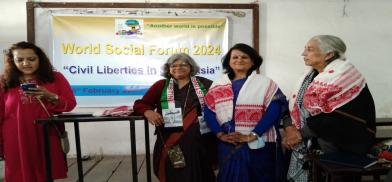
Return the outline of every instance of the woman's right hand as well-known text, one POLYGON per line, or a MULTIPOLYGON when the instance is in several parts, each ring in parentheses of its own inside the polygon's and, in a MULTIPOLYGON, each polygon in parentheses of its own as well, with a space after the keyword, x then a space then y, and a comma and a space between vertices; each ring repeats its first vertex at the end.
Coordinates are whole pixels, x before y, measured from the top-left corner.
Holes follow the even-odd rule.
POLYGON ((144 113, 144 115, 150 124, 151 123, 153 125, 158 126, 162 125, 164 122, 163 117, 159 113, 152 110, 146 110, 144 113))
POLYGON ((218 136, 216 137, 222 141, 236 145, 238 144, 238 140, 240 133, 236 132, 234 132, 226 134, 224 132, 220 132, 215 136, 218 136))
POLYGON ((284 147, 290 149, 292 149, 298 144, 302 141, 302 137, 300 133, 297 128, 296 128, 292 126, 289 126, 284 129, 285 133, 285 137, 284 137, 282 142, 284 147))

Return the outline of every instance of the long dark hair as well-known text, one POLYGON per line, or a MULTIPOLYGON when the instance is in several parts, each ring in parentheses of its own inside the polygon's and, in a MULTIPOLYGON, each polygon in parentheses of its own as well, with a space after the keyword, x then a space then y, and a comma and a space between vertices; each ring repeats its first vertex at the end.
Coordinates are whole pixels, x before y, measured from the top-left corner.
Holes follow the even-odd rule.
POLYGON ((230 67, 229 63, 230 63, 231 52, 234 50, 238 50, 248 55, 253 63, 254 63, 252 67, 248 70, 247 75, 248 76, 255 70, 259 69, 259 68, 262 64, 263 60, 262 58, 257 51, 253 48, 246 44, 241 43, 237 43, 239 44, 236 44, 231 48, 229 50, 223 58, 222 61, 222 66, 224 70, 224 73, 228 74, 229 79, 233 79, 235 76, 234 70, 230 67))
POLYGON ((13 44, 9 49, 5 56, 5 61, 3 74, 1 78, 2 86, 2 90, 6 91, 10 88, 19 86, 21 82, 20 79, 23 74, 15 65, 13 51, 17 49, 29 49, 33 50, 38 57, 39 62, 39 66, 35 73, 37 79, 43 83, 50 82, 54 82, 54 69, 49 59, 42 49, 32 43, 23 41, 13 44))

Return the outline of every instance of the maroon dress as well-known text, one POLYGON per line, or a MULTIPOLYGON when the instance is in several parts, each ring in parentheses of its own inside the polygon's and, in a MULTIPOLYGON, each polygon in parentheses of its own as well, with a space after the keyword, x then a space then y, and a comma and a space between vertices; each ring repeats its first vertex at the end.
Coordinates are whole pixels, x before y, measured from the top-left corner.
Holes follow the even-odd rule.
MULTIPOLYGON (((182 111, 184 115, 183 118, 183 127, 177 130, 170 130, 166 129, 162 126, 156 127, 155 134, 157 135, 157 139, 155 143, 153 155, 154 160, 153 161, 154 172, 160 181, 168 181, 203 182, 216 181, 213 169, 216 164, 217 159, 216 140, 215 136, 211 133, 201 135, 198 119, 198 115, 201 115, 202 110, 197 96, 191 82, 188 83, 188 84, 179 89, 177 84, 174 85, 174 97, 176 107, 186 108, 182 111), (178 143, 185 157, 186 166, 185 168, 177 169, 172 166, 167 155, 167 148, 178 143), (187 97, 188 88, 190 89, 187 97), (163 142, 165 142, 166 148, 163 143, 163 142), (185 105, 185 101, 188 103, 185 105)), ((134 106, 135 113, 141 115, 147 110, 157 110, 157 112, 162 113, 160 98, 165 84, 165 80, 160 80, 151 86, 142 99, 135 101, 134 106)), ((209 88, 212 82, 210 80, 200 77, 196 77, 204 86, 207 90, 209 88)))

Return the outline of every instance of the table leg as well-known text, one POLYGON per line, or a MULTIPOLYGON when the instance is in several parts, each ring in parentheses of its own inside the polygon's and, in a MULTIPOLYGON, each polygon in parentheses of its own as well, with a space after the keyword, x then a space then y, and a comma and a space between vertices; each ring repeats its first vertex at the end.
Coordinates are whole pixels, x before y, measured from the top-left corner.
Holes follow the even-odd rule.
POLYGON ((146 120, 144 120, 145 132, 145 143, 146 159, 146 164, 147 178, 147 182, 151 182, 151 167, 150 154, 150 150, 149 133, 149 122, 146 120))
POLYGON ((131 152, 132 168, 132 172, 133 182, 137 182, 138 180, 137 168, 136 153, 136 147, 135 130, 135 120, 130 120, 130 129, 131 147, 131 152))
POLYGON ((76 147, 77 158, 78 174, 78 180, 79 182, 83 182, 84 180, 83 173, 83 169, 81 157, 81 152, 80 139, 79 124, 78 122, 74 122, 75 137, 76 147))
POLYGON ((49 182, 53 182, 51 169, 51 165, 50 148, 49 131, 49 124, 45 123, 43 126, 44 132, 44 149, 45 157, 46 175, 46 181, 49 182))

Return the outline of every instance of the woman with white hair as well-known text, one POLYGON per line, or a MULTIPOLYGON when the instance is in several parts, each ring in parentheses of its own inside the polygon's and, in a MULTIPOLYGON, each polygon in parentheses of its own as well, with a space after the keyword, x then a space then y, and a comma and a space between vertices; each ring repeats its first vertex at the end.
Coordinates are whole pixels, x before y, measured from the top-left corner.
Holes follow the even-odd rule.
MULTIPOLYGON (((283 140, 283 144, 288 148, 293 150, 287 177, 289 181, 307 181, 308 175, 306 156, 310 148, 316 147, 324 153, 333 153, 337 152, 342 153, 362 155, 366 154, 373 143, 375 138, 375 108, 373 99, 364 78, 352 63, 348 62, 345 57, 346 45, 340 38, 330 35, 319 35, 310 39, 305 46, 303 54, 305 64, 311 68, 298 82, 293 93, 289 98, 289 107, 291 120, 287 119, 284 123, 286 136, 283 140)), ((351 179, 343 179, 346 181, 351 179)))

